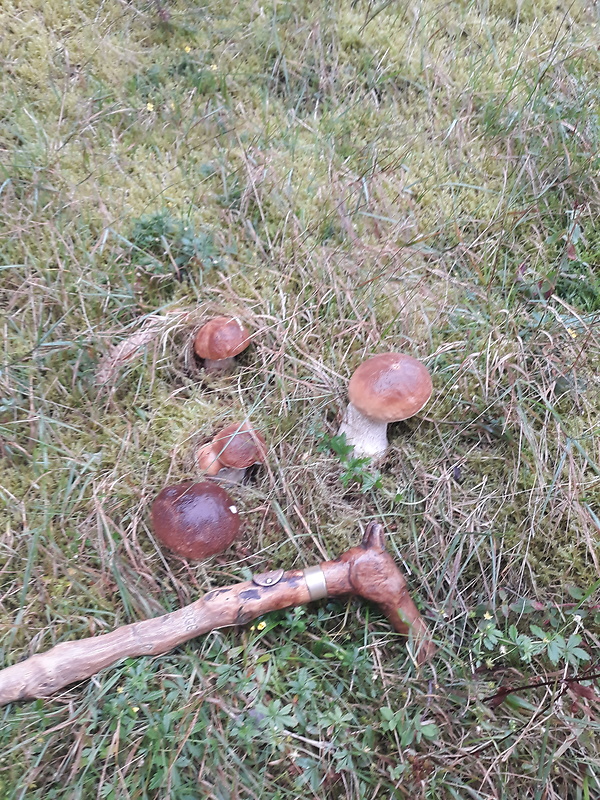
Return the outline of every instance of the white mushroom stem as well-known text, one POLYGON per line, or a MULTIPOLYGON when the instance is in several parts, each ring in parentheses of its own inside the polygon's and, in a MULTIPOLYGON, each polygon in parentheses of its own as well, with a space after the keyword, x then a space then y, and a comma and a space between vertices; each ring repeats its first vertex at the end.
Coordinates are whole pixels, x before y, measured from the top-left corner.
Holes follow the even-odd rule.
POLYGON ((218 480, 227 483, 236 483, 234 484, 242 483, 246 473, 246 468, 223 467, 219 471, 216 476, 218 480))
POLYGON ((388 445, 387 434, 387 422, 378 421, 365 416, 349 402, 337 435, 345 434, 347 443, 353 446, 355 456, 360 457, 381 458, 387 450, 388 445))
POLYGON ((234 362, 234 357, 227 357, 229 358, 215 360, 211 359, 204 359, 204 368, 207 373, 214 373, 224 372, 233 368, 234 362))

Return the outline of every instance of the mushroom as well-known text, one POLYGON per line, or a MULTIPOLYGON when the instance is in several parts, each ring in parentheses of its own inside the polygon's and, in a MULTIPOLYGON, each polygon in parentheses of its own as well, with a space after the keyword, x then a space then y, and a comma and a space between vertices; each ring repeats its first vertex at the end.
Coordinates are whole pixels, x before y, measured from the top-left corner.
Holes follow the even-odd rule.
POLYGON ((234 423, 221 430, 209 444, 205 445, 198 450, 197 457, 198 466, 211 476, 217 476, 222 480, 239 484, 245 476, 246 469, 256 463, 263 463, 265 459, 265 447, 266 443, 263 435, 252 428, 247 421, 243 423, 234 423))
POLYGON ((225 551, 237 537, 240 526, 240 518, 234 502, 224 489, 213 483, 205 481, 200 483, 186 482, 165 487, 158 495, 152 504, 152 519, 154 532, 160 542, 181 557, 193 559, 202 559, 225 551))
POLYGON ((404 420, 414 415, 425 406, 432 393, 432 381, 426 366, 411 356, 401 353, 385 353, 369 358, 360 365, 350 379, 348 390, 349 400, 338 434, 345 434, 347 443, 353 446, 355 455, 376 458, 382 457, 387 449, 387 425, 391 422, 404 420))
POLYGON ((248 331, 238 318, 221 316, 209 320, 197 333, 194 340, 194 350, 197 355, 204 360, 204 367, 209 372, 222 371, 230 368, 233 364, 233 358, 247 348, 250 342, 250 335, 248 331))
POLYGON ((215 477, 223 467, 219 459, 218 455, 213 449, 213 445, 212 441, 199 448, 196 455, 196 460, 199 468, 208 476, 215 477))

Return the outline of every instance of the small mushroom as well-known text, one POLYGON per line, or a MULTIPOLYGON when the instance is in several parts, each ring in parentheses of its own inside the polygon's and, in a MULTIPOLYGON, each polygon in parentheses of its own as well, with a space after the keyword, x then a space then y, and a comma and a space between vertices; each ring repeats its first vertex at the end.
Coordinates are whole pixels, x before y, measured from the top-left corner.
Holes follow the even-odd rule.
POLYGON ((214 451, 212 442, 204 445, 197 451, 196 458, 198 466, 207 476, 215 477, 223 467, 219 459, 218 454, 214 451))
POLYGON ((240 526, 240 518, 234 502, 224 489, 213 483, 205 481, 200 483, 186 482, 165 487, 158 495, 152 504, 152 518, 154 533, 160 542, 181 557, 193 559, 203 559, 225 551, 237 537, 240 526))
POLYGON ((194 350, 197 355, 204 360, 204 367, 209 372, 223 371, 228 369, 234 364, 233 358, 247 348, 250 342, 250 334, 238 318, 221 316, 209 320, 197 333, 194 342, 194 350))
POLYGON ((401 353, 386 353, 369 358, 360 365, 351 377, 348 389, 349 403, 338 433, 346 435, 346 441, 353 446, 355 455, 381 458, 388 448, 387 433, 387 423, 404 420, 414 415, 425 406, 432 393, 432 381, 426 366, 411 356, 401 353))
POLYGON ((234 423, 221 430, 209 444, 202 447, 198 450, 197 457, 198 466, 208 474, 233 483, 240 483, 245 476, 246 469, 256 463, 263 463, 265 459, 265 449, 266 443, 263 435, 252 428, 247 421, 243 423, 234 423))

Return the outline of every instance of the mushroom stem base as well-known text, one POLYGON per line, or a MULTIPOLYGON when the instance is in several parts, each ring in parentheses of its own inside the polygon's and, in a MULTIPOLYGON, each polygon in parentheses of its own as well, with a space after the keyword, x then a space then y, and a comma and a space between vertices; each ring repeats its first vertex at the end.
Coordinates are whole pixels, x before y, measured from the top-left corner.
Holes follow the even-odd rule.
POLYGON ((222 467, 216 475, 219 481, 227 483, 238 484, 242 483, 246 473, 246 469, 244 468, 222 467))
POLYGON ((216 360, 208 359, 204 359, 204 368, 207 373, 221 373, 230 371, 234 365, 234 357, 230 357, 223 359, 216 360))
POLYGON ((365 416, 349 402, 337 435, 345 434, 347 443, 353 446, 355 456, 376 459, 382 458, 385 454, 388 446, 387 433, 387 423, 374 420, 365 416))

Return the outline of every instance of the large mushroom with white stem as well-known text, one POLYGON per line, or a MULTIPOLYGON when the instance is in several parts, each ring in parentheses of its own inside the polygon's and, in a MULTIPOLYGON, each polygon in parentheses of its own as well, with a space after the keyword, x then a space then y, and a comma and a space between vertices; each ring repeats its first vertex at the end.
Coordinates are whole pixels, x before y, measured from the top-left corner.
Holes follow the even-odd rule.
POLYGON ((220 372, 228 370, 233 366, 234 358, 250 345, 250 334, 240 320, 235 317, 227 317, 221 316, 209 320, 197 333, 194 340, 194 350, 197 356, 204 360, 204 367, 207 372, 220 372))
POLYGON ((345 434, 347 443, 353 446, 355 456, 381 459, 388 448, 387 427, 389 423, 407 419, 418 413, 427 403, 432 393, 432 382, 429 372, 423 363, 404 353, 393 352, 373 356, 362 363, 351 377, 348 389, 349 401, 338 434, 345 434))
POLYGON ((264 436, 247 422, 233 423, 224 428, 215 436, 213 440, 199 449, 196 456, 198 466, 209 476, 215 476, 224 481, 231 483, 241 483, 245 476, 247 468, 257 463, 263 463, 265 459, 265 449, 266 445, 264 436))

